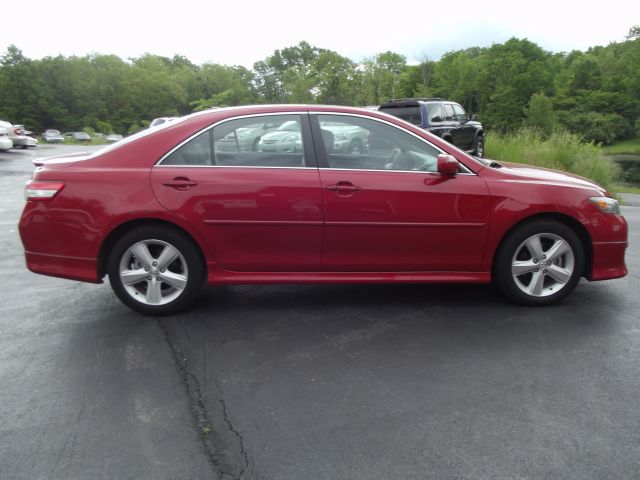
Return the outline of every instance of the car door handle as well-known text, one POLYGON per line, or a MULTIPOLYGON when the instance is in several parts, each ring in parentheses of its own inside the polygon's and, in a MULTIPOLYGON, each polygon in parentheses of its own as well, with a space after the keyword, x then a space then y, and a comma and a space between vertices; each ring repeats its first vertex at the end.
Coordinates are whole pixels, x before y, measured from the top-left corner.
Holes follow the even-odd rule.
POLYGON ((358 192, 363 188, 354 185, 350 182, 339 182, 334 185, 330 185, 326 186, 327 190, 336 192, 339 194, 352 194, 358 192))
POLYGON ((186 190, 198 184, 198 182, 190 179, 186 177, 177 177, 173 179, 163 182, 163 185, 169 187, 173 188, 177 190, 186 190))

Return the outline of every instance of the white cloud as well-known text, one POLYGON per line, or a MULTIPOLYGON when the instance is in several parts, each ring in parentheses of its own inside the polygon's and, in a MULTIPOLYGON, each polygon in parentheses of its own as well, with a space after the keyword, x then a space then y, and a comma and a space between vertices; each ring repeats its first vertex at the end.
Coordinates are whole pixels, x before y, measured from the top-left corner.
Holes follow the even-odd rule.
POLYGON ((146 52, 167 56, 182 54, 197 64, 208 61, 249 66, 278 49, 294 45, 303 40, 321 48, 328 48, 356 60, 389 50, 403 54, 413 61, 425 55, 435 59, 447 51, 502 42, 513 36, 529 39, 549 51, 569 51, 623 40, 630 27, 640 22, 640 2, 613 0, 596 8, 558 1, 540 0, 534 3, 497 0, 477 2, 459 0, 454 3, 407 1, 379 3, 359 1, 351 2, 332 0, 310 3, 289 0, 267 1, 208 2, 189 0, 171 3, 115 0, 102 4, 66 0, 55 2, 37 0, 29 4, 25 22, 7 21, 0 30, 0 51, 14 43, 30 58, 61 54, 112 53, 125 58, 138 56, 146 52))

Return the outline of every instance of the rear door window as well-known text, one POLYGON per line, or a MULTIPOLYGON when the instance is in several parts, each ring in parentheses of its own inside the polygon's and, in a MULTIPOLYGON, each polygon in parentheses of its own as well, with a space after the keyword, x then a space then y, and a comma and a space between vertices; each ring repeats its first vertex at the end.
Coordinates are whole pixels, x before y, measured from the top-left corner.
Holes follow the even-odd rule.
POLYGON ((433 104, 427 104, 427 109, 429 120, 429 124, 431 125, 440 123, 444 120, 444 116, 442 107, 442 103, 435 103, 433 104))
POLYGON ((287 114, 233 119, 219 124, 194 137, 171 152, 160 164, 164 165, 254 167, 306 167, 301 116, 287 114))

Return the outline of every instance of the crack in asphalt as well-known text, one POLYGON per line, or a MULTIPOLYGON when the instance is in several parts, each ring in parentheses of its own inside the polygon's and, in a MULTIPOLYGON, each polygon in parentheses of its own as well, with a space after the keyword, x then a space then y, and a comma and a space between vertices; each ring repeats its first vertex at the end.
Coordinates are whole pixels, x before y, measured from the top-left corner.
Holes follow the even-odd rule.
MULTIPOLYGON (((222 420, 231 434, 236 437, 239 443, 239 454, 242 460, 238 473, 227 471, 231 468, 224 452, 227 448, 222 447, 219 454, 214 442, 221 432, 214 428, 214 424, 211 420, 211 416, 207 410, 207 406, 200 382, 195 374, 189 370, 188 358, 173 340, 169 330, 162 320, 158 319, 158 323, 172 352, 186 389, 198 435, 203 445, 209 459, 217 474, 217 479, 224 480, 241 480, 249 466, 248 454, 245 448, 243 435, 235 428, 230 418, 225 400, 222 385, 214 379, 216 389, 219 394, 218 402, 220 403, 222 420)), ((186 337, 191 341, 185 327, 184 328, 186 337)), ((220 437, 217 442, 222 443, 220 437)), ((218 416, 213 412, 214 418, 218 416)))
POLYGON ((222 479, 229 476, 223 471, 214 446, 208 437, 208 435, 211 430, 211 425, 207 413, 204 399, 201 390, 199 381, 195 375, 188 370, 188 360, 186 356, 172 340, 169 331, 161 320, 158 320, 158 325, 163 332, 166 340, 172 352, 185 386, 196 426, 198 435, 202 443, 208 458, 217 473, 217 478, 222 479))
POLYGON ((240 453, 243 459, 243 464, 239 474, 237 478, 240 479, 242 478, 249 465, 249 461, 248 456, 244 443, 244 439, 242 435, 234 426, 230 419, 228 414, 226 402, 224 400, 222 386, 215 380, 215 384, 220 396, 218 400, 222 408, 223 418, 230 432, 231 432, 238 438, 240 446, 240 453))

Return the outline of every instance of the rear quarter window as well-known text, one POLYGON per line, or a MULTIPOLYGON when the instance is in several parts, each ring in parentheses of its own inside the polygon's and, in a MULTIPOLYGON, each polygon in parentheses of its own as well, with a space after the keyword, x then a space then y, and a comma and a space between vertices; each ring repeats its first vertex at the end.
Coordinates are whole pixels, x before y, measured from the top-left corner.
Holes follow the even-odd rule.
POLYGON ((422 119, 420 111, 420 108, 417 104, 416 106, 402 107, 389 107, 379 109, 388 114, 395 116, 415 125, 422 125, 422 119))

